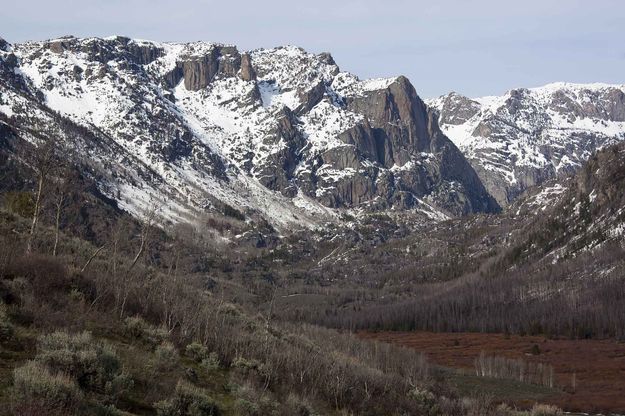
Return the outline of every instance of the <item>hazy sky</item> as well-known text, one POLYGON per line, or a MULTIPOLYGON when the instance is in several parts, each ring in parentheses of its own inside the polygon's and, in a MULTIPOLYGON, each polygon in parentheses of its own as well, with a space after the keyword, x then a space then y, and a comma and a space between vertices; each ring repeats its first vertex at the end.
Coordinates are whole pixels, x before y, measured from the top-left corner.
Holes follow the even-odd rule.
POLYGON ((513 87, 536 86, 555 81, 625 83, 625 1, 619 0, 445 0, 412 1, 394 0, 376 1, 312 0, 304 2, 281 0, 244 1, 240 0, 182 0, 174 1, 152 0, 0 0, 0 36, 11 42, 52 38, 68 34, 79 36, 107 36, 115 34, 138 38, 165 41, 184 41, 203 40, 236 44, 242 50, 289 44, 301 46, 313 52, 330 51, 341 68, 364 78, 404 74, 409 77, 422 97, 433 97, 453 90, 471 96, 499 94, 513 87))

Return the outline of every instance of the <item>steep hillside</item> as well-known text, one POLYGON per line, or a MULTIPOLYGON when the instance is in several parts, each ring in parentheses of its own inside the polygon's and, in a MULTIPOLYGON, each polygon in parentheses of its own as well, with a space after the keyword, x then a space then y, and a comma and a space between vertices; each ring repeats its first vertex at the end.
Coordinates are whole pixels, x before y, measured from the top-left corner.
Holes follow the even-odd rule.
POLYGON ((500 97, 487 97, 472 99, 453 93, 428 102, 429 106, 437 112, 442 131, 460 148, 469 160, 488 190, 502 206, 506 206, 526 189, 554 177, 574 173, 598 149, 625 139, 625 86, 598 84, 578 84, 556 83, 537 88, 512 90, 500 97))
POLYGON ((625 270, 625 142, 600 151, 590 159, 576 175, 535 188, 527 195, 517 201, 504 214, 455 219, 432 225, 419 233, 388 241, 367 250, 356 250, 328 260, 324 273, 328 277, 333 269, 347 277, 351 268, 367 271, 368 281, 376 283, 375 290, 362 291, 348 299, 328 302, 321 312, 313 308, 300 314, 317 322, 351 328, 382 329, 529 333, 576 338, 624 338, 625 332, 622 322, 625 318, 623 277, 625 270))

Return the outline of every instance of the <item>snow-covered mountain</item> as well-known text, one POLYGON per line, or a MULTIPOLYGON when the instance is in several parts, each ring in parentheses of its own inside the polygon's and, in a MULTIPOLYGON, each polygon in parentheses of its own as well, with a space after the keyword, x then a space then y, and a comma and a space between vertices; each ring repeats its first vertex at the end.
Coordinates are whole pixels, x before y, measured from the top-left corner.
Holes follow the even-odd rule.
POLYGON ((2 40, 0 47, 0 121, 16 137, 33 142, 55 140, 96 179, 101 192, 135 215, 141 215, 150 206, 158 203, 164 216, 174 220, 190 220, 224 203, 264 217, 277 226, 314 226, 337 218, 341 210, 403 209, 438 218, 499 209, 460 150, 440 131, 434 116, 405 77, 361 81, 354 75, 341 71, 328 53, 312 54, 293 46, 240 53, 234 46, 201 42, 182 44, 133 40, 122 37, 80 39, 68 37, 53 40, 10 45, 2 40))
POLYGON ((428 101, 428 105, 436 110, 441 129, 465 154, 489 191, 504 207, 527 188, 557 176, 574 172, 598 149, 621 140, 625 139, 625 85, 553 83, 540 88, 514 89, 499 97, 487 97, 472 99, 453 93, 428 101))

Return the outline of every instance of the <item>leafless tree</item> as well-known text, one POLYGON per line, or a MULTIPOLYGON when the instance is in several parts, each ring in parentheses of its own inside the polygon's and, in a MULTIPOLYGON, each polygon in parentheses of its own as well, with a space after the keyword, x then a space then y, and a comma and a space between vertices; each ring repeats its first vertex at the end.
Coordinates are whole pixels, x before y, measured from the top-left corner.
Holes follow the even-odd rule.
POLYGON ((139 247, 132 261, 126 270, 124 275, 118 283, 120 291, 119 292, 118 302, 119 306, 119 316, 123 317, 130 290, 133 273, 133 270, 144 253, 146 248, 149 243, 160 207, 157 203, 151 203, 146 211, 142 221, 139 238, 140 240, 139 247))
POLYGON ((54 200, 55 216, 55 236, 52 255, 56 257, 57 253, 60 235, 60 227, 63 211, 66 205, 72 181, 72 177, 70 171, 66 168, 59 169, 59 174, 56 179, 54 200))
POLYGON ((50 175, 56 165, 56 150, 52 141, 48 141, 35 149, 33 156, 32 166, 35 172, 37 181, 35 193, 33 216, 30 230, 27 242, 26 252, 31 254, 33 242, 36 236, 37 228, 39 222, 44 193, 50 175))

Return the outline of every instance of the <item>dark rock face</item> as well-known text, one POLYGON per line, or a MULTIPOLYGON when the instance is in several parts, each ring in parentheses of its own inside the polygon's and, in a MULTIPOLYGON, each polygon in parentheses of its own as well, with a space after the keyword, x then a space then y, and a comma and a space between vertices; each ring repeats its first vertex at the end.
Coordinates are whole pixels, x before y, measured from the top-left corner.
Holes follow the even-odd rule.
POLYGON ((0 50, 4 51, 8 51, 8 50, 10 46, 8 42, 4 39, 0 37, 0 50))
POLYGON ((72 36, 67 36, 47 43, 47 47, 53 52, 57 54, 61 54, 66 51, 86 53, 90 60, 105 64, 112 60, 119 60, 123 62, 130 62, 139 65, 145 65, 150 63, 162 56, 163 52, 162 48, 150 43, 144 43, 136 42, 128 38, 119 36, 111 39, 91 39, 83 41, 72 36))
POLYGON ((134 43, 131 43, 127 46, 129 54, 132 56, 134 62, 140 65, 145 65, 150 63, 154 61, 159 58, 163 53, 163 49, 155 47, 151 45, 142 45, 134 43))
POLYGON ((18 90, 28 93, 28 90, 25 81, 19 72, 14 70, 19 67, 19 61, 16 55, 10 51, 11 45, 2 39, 0 37, 0 51, 4 52, 0 54, 0 82, 4 82, 9 86, 18 90))
POLYGON ((607 101, 607 104, 604 108, 604 119, 616 121, 625 121, 625 93, 621 90, 611 90, 605 97, 605 101, 607 101))
POLYGON ((572 97, 563 91, 558 91, 553 94, 551 105, 554 111, 568 117, 573 121, 577 118, 594 118, 609 121, 625 121, 625 93, 619 89, 614 88, 608 90, 600 91, 584 90, 580 92, 579 97, 572 97))
POLYGON ((306 113, 316 106, 324 97, 327 88, 324 82, 318 82, 314 87, 309 90, 305 91, 298 91, 298 97, 302 103, 299 107, 295 109, 295 113, 298 114, 306 113))
POLYGON ((59 54, 66 50, 70 49, 74 43, 75 38, 71 37, 61 40, 57 40, 50 42, 48 46, 51 51, 55 53, 59 54))
POLYGON ((184 73, 183 68, 181 63, 177 63, 175 67, 170 71, 164 75, 162 81, 167 88, 172 89, 176 87, 184 77, 184 73))
POLYGON ((382 156, 380 162, 386 167, 391 167, 396 164, 401 166, 409 161, 411 155, 425 151, 429 151, 430 142, 427 130, 426 108, 407 78, 401 76, 386 89, 375 91, 361 97, 347 98, 347 107, 355 112, 365 115, 370 121, 372 127, 376 129, 378 148, 375 153, 382 156))
POLYGON ((184 85, 187 90, 196 91, 208 86, 219 69, 218 56, 217 51, 213 50, 210 55, 190 59, 182 63, 182 72, 184 79, 184 85))
POLYGON ((304 139, 296 127, 297 121, 295 114, 288 109, 288 107, 283 107, 278 115, 278 124, 276 128, 267 139, 272 141, 274 145, 282 141, 286 142, 286 146, 270 155, 264 164, 256 171, 256 175, 264 186, 270 189, 281 192, 285 196, 292 197, 297 194, 297 189, 293 182, 295 169, 298 163, 301 159, 299 155, 301 148, 305 145, 304 139))
POLYGON ((318 55, 318 56, 321 62, 322 62, 327 65, 336 65, 336 63, 330 53, 326 52, 323 52, 318 55))
POLYGON ((384 143, 378 143, 375 131, 372 128, 367 119, 364 122, 340 134, 338 139, 349 145, 353 145, 359 153, 369 160, 383 164, 384 164, 384 143))
POLYGON ((249 81, 255 81, 257 77, 256 73, 253 67, 250 55, 246 53, 241 55, 241 65, 240 76, 242 80, 249 81))
POLYGON ((185 87, 187 90, 196 91, 208 86, 217 74, 221 74, 225 76, 235 76, 241 67, 241 57, 236 48, 232 47, 224 47, 214 46, 207 55, 195 57, 190 57, 179 64, 182 69, 182 76, 184 77, 185 87))
POLYGON ((180 81, 184 79, 184 84, 186 89, 192 91, 198 91, 208 86, 217 75, 228 76, 235 76, 241 67, 241 57, 236 48, 230 47, 220 47, 216 46, 204 55, 184 57, 182 61, 177 62, 175 67, 162 77, 164 84, 169 88, 174 88, 180 81))
POLYGON ((353 205, 378 198, 386 201, 384 205, 400 204, 403 208, 411 208, 416 202, 416 197, 431 195, 447 212, 458 215, 474 212, 493 212, 499 210, 498 204, 487 192, 476 173, 458 149, 439 129, 435 114, 427 108, 406 77, 400 77, 385 89, 370 92, 365 95, 346 99, 347 108, 366 116, 366 121, 338 136, 344 142, 355 147, 337 148, 323 156, 323 161, 339 168, 359 169, 362 158, 376 163, 386 168, 401 167, 415 160, 421 160, 418 167, 380 176, 378 170, 374 168, 362 175, 355 176, 353 180, 342 182, 330 202, 353 205), (459 189, 450 191, 458 197, 449 197, 443 192, 436 191, 450 181, 460 184, 459 189))

